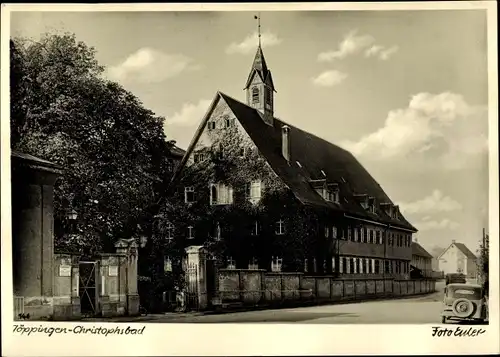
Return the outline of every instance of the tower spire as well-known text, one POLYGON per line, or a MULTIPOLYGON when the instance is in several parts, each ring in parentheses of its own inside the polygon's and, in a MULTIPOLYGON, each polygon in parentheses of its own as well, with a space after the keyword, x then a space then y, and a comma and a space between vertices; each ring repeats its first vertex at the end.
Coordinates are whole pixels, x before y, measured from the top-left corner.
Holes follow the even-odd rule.
POLYGON ((261 47, 261 30, 260 13, 259 11, 258 15, 254 16, 254 18, 258 20, 258 46, 261 47))

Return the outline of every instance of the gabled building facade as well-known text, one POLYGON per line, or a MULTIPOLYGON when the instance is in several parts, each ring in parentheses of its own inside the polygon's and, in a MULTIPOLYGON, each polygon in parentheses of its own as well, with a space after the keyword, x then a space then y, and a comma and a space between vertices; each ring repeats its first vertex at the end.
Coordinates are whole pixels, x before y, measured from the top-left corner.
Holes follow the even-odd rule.
POLYGON ((323 274, 354 277, 408 277, 412 255, 412 234, 417 231, 404 217, 380 186, 350 152, 277 118, 274 113, 275 86, 260 44, 245 85, 246 103, 241 102, 221 92, 217 92, 205 116, 202 120, 172 180, 173 199, 184 204, 183 209, 176 212, 177 222, 172 224, 172 238, 177 244, 192 245, 204 245, 216 253, 225 267, 248 269, 258 268, 276 271, 300 271, 310 274, 323 274))
POLYGON ((445 276, 447 274, 460 273, 464 274, 469 278, 477 278, 477 257, 464 243, 457 243, 454 239, 449 247, 442 252, 438 258, 439 270, 444 272, 445 276))

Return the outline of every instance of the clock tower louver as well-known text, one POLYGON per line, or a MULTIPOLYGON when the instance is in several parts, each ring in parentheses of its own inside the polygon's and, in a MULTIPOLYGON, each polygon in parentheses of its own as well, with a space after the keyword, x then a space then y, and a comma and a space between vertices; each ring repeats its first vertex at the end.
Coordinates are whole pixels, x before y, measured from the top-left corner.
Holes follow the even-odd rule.
POLYGON ((260 112, 262 118, 266 124, 273 126, 274 114, 274 93, 276 92, 274 86, 271 73, 267 66, 262 49, 261 43, 260 24, 260 16, 255 18, 259 20, 259 42, 256 54, 244 89, 247 91, 247 104, 260 112))

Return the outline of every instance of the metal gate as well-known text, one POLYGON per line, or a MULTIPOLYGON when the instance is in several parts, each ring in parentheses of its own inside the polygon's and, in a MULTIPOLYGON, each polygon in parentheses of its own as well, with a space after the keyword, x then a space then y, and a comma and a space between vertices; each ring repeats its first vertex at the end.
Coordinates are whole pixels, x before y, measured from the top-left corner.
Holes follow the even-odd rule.
POLYGON ((190 309, 197 310, 199 307, 198 281, 198 265, 194 264, 188 264, 185 275, 186 283, 186 299, 185 303, 187 308, 190 309))
POLYGON ((99 270, 97 261, 80 261, 79 268, 79 291, 81 310, 82 316, 96 316, 99 311, 99 307, 98 274, 99 270))

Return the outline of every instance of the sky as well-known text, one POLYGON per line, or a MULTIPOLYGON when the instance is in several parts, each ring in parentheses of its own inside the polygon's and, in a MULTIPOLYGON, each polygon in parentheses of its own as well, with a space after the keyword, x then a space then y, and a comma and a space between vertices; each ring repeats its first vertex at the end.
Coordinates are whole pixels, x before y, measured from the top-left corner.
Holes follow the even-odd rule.
MULTIPOLYGON (((453 240, 464 243, 473 251, 477 250, 483 227, 487 229, 488 199, 488 131, 487 112, 488 106, 486 12, 482 10, 416 10, 410 11, 377 11, 261 12, 262 43, 264 54, 276 87, 275 116, 351 151, 368 170, 417 229, 416 239, 430 252, 447 247, 453 240)), ((96 48, 98 61, 106 67, 106 77, 120 83, 139 98, 147 108, 164 117, 166 137, 186 149, 216 92, 220 91, 244 102, 245 94, 243 90, 257 46, 257 23, 252 12, 13 12, 11 19, 11 35, 36 38, 45 32, 73 32, 78 39, 96 48)))

